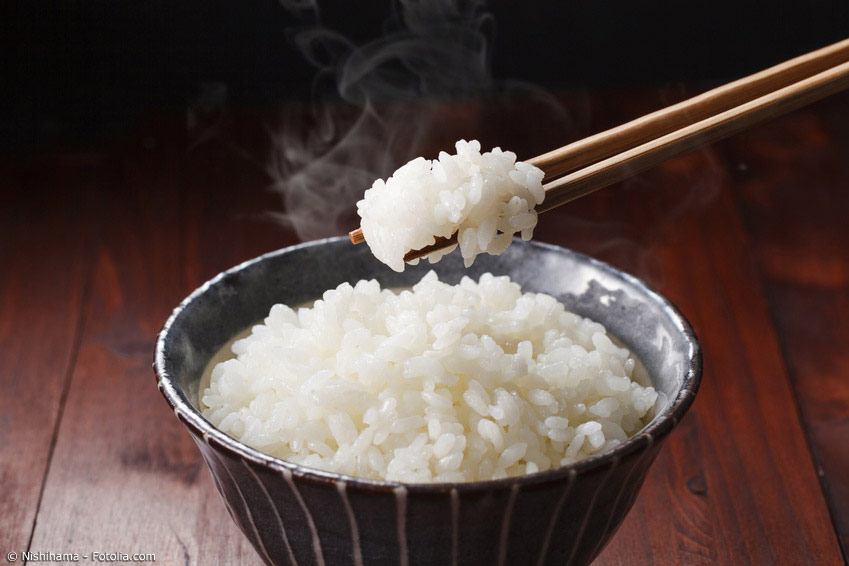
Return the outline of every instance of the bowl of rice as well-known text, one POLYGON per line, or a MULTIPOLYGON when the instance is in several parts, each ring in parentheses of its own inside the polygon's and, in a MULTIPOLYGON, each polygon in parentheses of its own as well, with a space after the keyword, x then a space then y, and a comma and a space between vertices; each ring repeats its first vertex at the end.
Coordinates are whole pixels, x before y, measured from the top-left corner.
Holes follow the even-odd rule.
POLYGON ((203 284, 176 308, 157 338, 154 368, 161 393, 198 446, 230 514, 267 564, 588 564, 598 555, 628 513, 663 441, 693 403, 701 375, 701 349, 690 325, 670 302, 641 281, 595 259, 555 246, 517 240, 499 256, 482 255, 469 267, 453 253, 434 265, 409 266, 402 272, 387 270, 366 248, 339 237, 286 248, 238 265, 203 284))

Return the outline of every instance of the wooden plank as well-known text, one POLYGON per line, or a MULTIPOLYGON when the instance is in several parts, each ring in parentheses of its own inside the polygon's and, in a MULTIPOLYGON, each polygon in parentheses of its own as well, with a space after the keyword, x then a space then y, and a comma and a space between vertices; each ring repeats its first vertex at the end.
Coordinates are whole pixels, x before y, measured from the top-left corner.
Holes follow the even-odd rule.
POLYGON ((763 276, 765 291, 787 363, 816 465, 845 557, 849 555, 849 378, 849 227, 849 194, 845 189, 849 184, 849 96, 844 95, 827 101, 776 124, 769 125, 727 145, 724 159, 734 164, 732 183, 755 250, 754 258, 763 276))
MULTIPOLYGON (((157 553, 157 562, 196 564, 259 564, 259 560, 227 516, 189 438, 167 410, 153 384, 150 368, 153 338, 172 307, 198 283, 224 268, 293 240, 259 215, 279 207, 276 197, 260 190, 269 183, 261 168, 221 145, 203 145, 186 154, 186 141, 176 128, 159 124, 111 157, 113 183, 98 194, 109 214, 105 242, 99 249, 85 331, 31 549, 62 548, 67 551, 100 549, 157 553)), ((705 346, 706 378, 695 407, 660 454, 633 511, 597 564, 840 563, 839 551, 795 407, 794 400, 742 223, 731 198, 725 165, 716 151, 704 151, 676 161, 620 187, 599 193, 543 218, 538 238, 589 252, 648 279, 670 296, 693 322, 705 346)), ((515 120, 521 112, 483 113, 472 120, 486 146, 519 139, 514 149, 521 155, 533 155, 554 144, 562 133, 549 122, 532 135, 535 125, 515 120)), ((591 120, 577 115, 581 135, 660 106, 657 97, 621 99, 615 96, 600 101, 591 120)), ((265 130, 260 121, 240 117, 226 136, 262 163, 265 130)))
POLYGON ((44 477, 70 371, 74 361, 90 261, 88 250, 93 226, 84 203, 90 187, 96 180, 96 165, 83 155, 49 161, 49 167, 41 160, 17 163, 4 160, 0 165, 0 185, 4 189, 3 203, 0 207, 0 372, 0 429, 4 431, 0 453, 0 547, 5 552, 26 550, 32 532, 44 477))
POLYGON ((262 563, 228 516, 191 439, 167 408, 155 386, 151 368, 154 338, 173 307, 193 288, 217 269, 287 242, 272 224, 244 221, 263 211, 249 197, 246 209, 233 195, 266 195, 260 190, 266 182, 262 170, 254 171, 219 146, 191 151, 177 121, 153 128, 109 157, 115 170, 114 183, 99 194, 108 212, 103 243, 98 249, 90 303, 78 360, 32 544, 33 551, 61 548, 65 552, 89 553, 95 550, 156 553, 157 563, 210 565, 257 564, 262 563), (228 236, 241 233, 242 248, 232 246, 228 236), (217 231, 201 223, 221 220, 217 231), (207 217, 209 207, 219 211, 214 217, 207 217))
MULTIPOLYGON (((674 232, 677 242, 659 246, 665 278, 662 288, 691 319, 704 346, 705 376, 699 398, 684 428, 671 438, 664 461, 652 470, 646 488, 626 526, 649 532, 649 549, 641 563, 703 563, 838 564, 840 557, 799 420, 774 331, 749 258, 744 235, 725 185, 715 201, 684 217, 674 232)), ((694 170, 704 169, 709 163, 693 158, 694 170)), ((619 557, 627 557, 632 551, 621 547, 619 557)))
MULTIPOLYGON (((705 377, 695 408, 673 435, 652 470, 632 512, 596 564, 836 564, 843 563, 798 416, 792 390, 742 222, 732 200, 726 162, 714 147, 675 160, 632 181, 576 202, 560 219, 542 218, 538 238, 590 252, 649 280, 670 297, 693 323, 704 347, 705 377), (568 226, 577 217, 579 226, 568 226)), ((645 111, 638 99, 621 104, 625 113, 645 111)))

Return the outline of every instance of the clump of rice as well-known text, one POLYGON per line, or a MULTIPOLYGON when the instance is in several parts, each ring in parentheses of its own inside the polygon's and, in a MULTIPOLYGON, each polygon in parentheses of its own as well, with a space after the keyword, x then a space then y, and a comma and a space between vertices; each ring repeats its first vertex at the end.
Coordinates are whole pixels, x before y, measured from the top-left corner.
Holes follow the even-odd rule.
POLYGON ((349 475, 406 482, 439 482, 485 480, 536 472, 558 467, 613 448, 638 431, 652 415, 657 394, 638 373, 642 367, 627 349, 616 346, 601 324, 569 312, 555 298, 544 294, 523 293, 509 278, 484 274, 477 283, 466 276, 458 286, 444 284, 432 271, 411 289, 395 293, 372 280, 343 285, 328 291, 310 308, 292 309, 279 303, 252 333, 231 346, 237 357, 216 365, 202 397, 205 416, 221 430, 251 446, 294 463, 349 475))
MULTIPOLYGON (((480 142, 460 140, 456 144, 456 156, 441 151, 437 160, 429 160, 419 157, 407 163, 386 180, 378 179, 357 204, 365 239, 375 257, 396 271, 404 271, 404 254, 435 243, 436 237, 449 238, 456 232, 461 253, 467 267, 472 264, 476 255, 486 252, 497 256, 509 247, 513 234, 520 233, 524 241, 531 239, 538 216, 534 208, 544 200, 543 171, 529 164, 517 161, 514 153, 497 148, 482 154, 480 142)), ((457 245, 431 253, 427 258, 433 263, 454 249, 457 245)))

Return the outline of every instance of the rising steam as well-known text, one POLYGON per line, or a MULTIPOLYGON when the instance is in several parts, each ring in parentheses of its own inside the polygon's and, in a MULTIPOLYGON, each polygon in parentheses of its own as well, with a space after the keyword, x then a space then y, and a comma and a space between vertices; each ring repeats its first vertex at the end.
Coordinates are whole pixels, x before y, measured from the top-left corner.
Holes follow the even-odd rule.
MULTIPOLYGON (((478 125, 472 116, 476 103, 464 108, 462 100, 493 102, 495 95, 520 94, 524 104, 532 100, 545 113, 547 126, 562 132, 564 144, 576 129, 571 117, 550 93, 526 83, 494 79, 491 70, 491 36, 495 23, 483 0, 397 0, 383 36, 360 46, 322 25, 319 8, 314 0, 280 0, 284 7, 304 24, 291 38, 304 57, 316 69, 312 106, 302 114, 287 113, 273 138, 271 158, 268 167, 274 189, 282 196, 285 212, 272 214, 306 241, 341 234, 357 226, 356 203, 377 178, 384 178, 418 154, 436 158, 437 149, 450 149, 457 138, 477 136, 478 125)), ((661 202, 663 221, 640 227, 641 237, 634 237, 632 224, 614 220, 589 220, 561 210, 557 231, 557 240, 593 255, 601 255, 657 284, 663 277, 652 251, 653 241, 662 239, 662 229, 674 224, 686 210, 702 207, 717 194, 722 167, 704 150, 699 150, 708 157, 708 167, 661 202)), ((591 112, 592 103, 587 99, 575 119, 585 119, 591 112)), ((639 178, 626 181, 623 187, 644 182, 639 178)), ((545 218, 538 229, 544 238, 545 218)))
POLYGON ((334 31, 322 27, 317 6, 310 1, 284 2, 285 7, 300 17, 310 19, 312 25, 292 37, 305 58, 317 69, 314 106, 306 122, 287 119, 274 137, 269 171, 274 181, 274 189, 284 197, 285 213, 275 215, 305 240, 341 234, 356 226, 355 203, 377 178, 387 176, 400 165, 422 153, 422 144, 438 121, 437 116, 446 99, 460 99, 491 92, 495 87, 490 68, 488 30, 493 19, 480 0, 399 0, 384 36, 358 47, 334 31))

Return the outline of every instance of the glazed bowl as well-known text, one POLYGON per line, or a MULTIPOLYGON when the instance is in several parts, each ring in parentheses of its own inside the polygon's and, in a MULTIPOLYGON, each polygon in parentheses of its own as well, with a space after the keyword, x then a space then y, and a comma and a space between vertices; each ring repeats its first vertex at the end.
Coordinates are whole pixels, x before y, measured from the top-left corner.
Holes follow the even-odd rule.
POLYGON ((268 565, 308 565, 367 564, 418 565, 533 564, 585 565, 596 557, 626 516, 662 443, 693 403, 701 375, 701 349, 689 323, 668 300, 639 280, 595 259, 555 246, 517 241, 501 256, 480 255, 469 270, 454 253, 435 265, 421 264, 396 274, 374 259, 366 246, 352 246, 345 237, 302 244, 261 256, 223 272, 197 289, 176 308, 157 338, 154 366, 159 388, 175 414, 197 444, 231 516, 268 565), (271 457, 224 434, 204 418, 198 408, 200 378, 211 357, 237 333, 263 319, 274 304, 300 305, 343 283, 375 278, 386 287, 409 287, 431 269, 444 281, 457 284, 464 274, 477 279, 483 272, 511 276, 525 291, 550 293, 576 313, 600 322, 643 361, 662 399, 653 418, 640 432, 612 450, 557 469, 506 479, 464 483, 408 484, 362 479, 308 468, 271 457))

